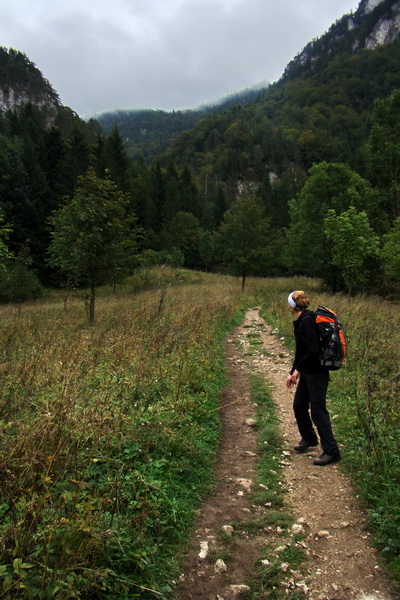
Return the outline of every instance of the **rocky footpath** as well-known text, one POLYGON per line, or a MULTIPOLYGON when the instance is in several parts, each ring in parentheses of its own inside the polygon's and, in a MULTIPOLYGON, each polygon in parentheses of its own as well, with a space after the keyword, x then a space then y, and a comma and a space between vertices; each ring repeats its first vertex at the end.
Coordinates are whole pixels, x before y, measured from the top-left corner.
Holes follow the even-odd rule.
POLYGON ((227 357, 226 366, 230 382, 221 398, 221 417, 223 432, 217 465, 214 489, 200 508, 185 571, 177 584, 177 600, 235 600, 248 597, 251 590, 248 585, 254 570, 255 561, 259 559, 266 569, 278 560, 283 576, 281 586, 284 596, 295 592, 310 600, 396 600, 365 529, 365 518, 348 481, 340 469, 340 463, 323 467, 314 466, 312 460, 322 452, 319 448, 303 454, 296 454, 292 448, 299 438, 292 410, 293 392, 286 390, 285 382, 291 363, 291 358, 278 335, 261 318, 257 307, 248 311, 243 323, 225 342, 227 357), (283 473, 288 503, 296 521, 288 530, 270 526, 261 533, 251 529, 256 514, 269 509, 268 504, 262 507, 252 505, 250 493, 253 488, 257 456, 256 406, 251 400, 249 378, 251 372, 262 374, 270 388, 278 411, 281 430, 286 445, 279 460, 283 473), (297 542, 305 552, 306 561, 298 572, 278 556, 300 535, 302 542, 297 542), (258 333, 263 344, 250 346, 250 337, 258 333), (221 558, 221 546, 227 554, 221 558))

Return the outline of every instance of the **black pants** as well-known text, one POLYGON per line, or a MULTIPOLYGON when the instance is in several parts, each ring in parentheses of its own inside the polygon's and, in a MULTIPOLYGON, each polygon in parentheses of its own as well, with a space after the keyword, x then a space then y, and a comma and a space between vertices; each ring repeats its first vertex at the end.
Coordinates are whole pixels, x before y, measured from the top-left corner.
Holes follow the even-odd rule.
POLYGON ((300 434, 303 439, 311 444, 318 444, 318 439, 313 426, 313 422, 317 429, 322 449, 326 453, 330 455, 336 455, 340 453, 335 439, 333 435, 329 414, 326 405, 326 394, 329 381, 329 371, 321 371, 323 372, 305 373, 301 373, 295 394, 293 408, 300 434))

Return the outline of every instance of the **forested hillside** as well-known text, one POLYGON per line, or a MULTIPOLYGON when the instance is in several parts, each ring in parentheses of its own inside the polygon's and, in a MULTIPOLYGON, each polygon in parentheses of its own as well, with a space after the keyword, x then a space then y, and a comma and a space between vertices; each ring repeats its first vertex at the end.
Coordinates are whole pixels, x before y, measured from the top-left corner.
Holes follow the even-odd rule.
POLYGON ((13 49, 8 50, 0 47, 0 110, 11 108, 25 103, 29 101, 34 102, 52 112, 52 108, 58 107, 60 103, 59 97, 49 82, 45 79, 40 71, 29 59, 25 54, 13 49))
POLYGON ((198 113, 143 111, 130 121, 121 120, 121 132, 108 116, 106 131, 93 119, 86 123, 72 110, 61 105, 50 85, 24 54, 14 50, 1 49, 0 89, 15 102, 0 113, 0 206, 2 213, 2 300, 22 300, 40 292, 40 285, 90 286, 93 300, 96 286, 106 282, 116 283, 137 266, 159 263, 240 274, 244 287, 247 275, 303 274, 322 277, 333 289, 393 292, 400 281, 399 246, 400 226, 399 171, 400 51, 399 0, 362 0, 356 14, 343 16, 320 40, 314 40, 288 66, 282 79, 252 99, 213 109, 201 120, 198 113), (144 153, 127 149, 127 138, 145 137, 144 153), (177 136, 161 155, 155 156, 177 129, 193 126, 177 136), (103 211, 89 211, 89 198, 103 198, 103 211), (120 246, 112 238, 122 233, 121 222, 129 223, 120 246), (51 101, 46 104, 38 100, 38 90, 51 101), (95 272, 88 265, 103 265, 95 272))
POLYGON ((142 155, 147 163, 151 163, 154 159, 168 148, 173 138, 183 131, 193 128, 197 122, 211 114, 218 113, 228 109, 233 106, 246 104, 261 96, 263 89, 246 89, 238 93, 233 94, 214 105, 206 106, 193 110, 180 110, 168 112, 161 110, 154 110, 116 111, 99 115, 97 119, 106 134, 111 133, 112 129, 117 126, 124 140, 124 143, 129 155, 135 158, 142 155))
POLYGON ((348 288, 354 273, 359 272, 353 287, 388 285, 386 277, 399 271, 399 265, 387 265, 388 251, 380 252, 382 245, 396 236, 398 209, 397 189, 398 103, 400 44, 398 37, 400 3, 394 1, 370 2, 362 1, 355 15, 346 15, 322 38, 309 44, 288 66, 281 80, 269 88, 261 98, 246 106, 239 106, 201 121, 192 132, 185 132, 176 138, 163 159, 178 165, 188 165, 195 175, 206 206, 216 206, 217 198, 229 207, 242 189, 257 198, 271 227, 275 259, 263 268, 272 273, 283 269, 321 276, 336 288, 348 288), (368 248, 377 247, 368 259, 372 269, 367 269, 362 257, 353 255, 351 240, 366 234, 368 248), (343 224, 331 220, 343 218, 350 229, 348 244, 344 238, 343 224), (324 231, 329 210, 335 211, 329 222, 330 238, 324 231), (388 32, 388 40, 376 41, 383 29, 388 32), (359 220, 363 220, 364 233, 357 231, 359 220), (309 231, 317 231, 317 236, 310 240, 309 231), (351 207, 357 210, 355 214, 347 213, 351 207), (371 270, 378 276, 372 281, 371 270), (358 266, 351 269, 350 262, 358 266))

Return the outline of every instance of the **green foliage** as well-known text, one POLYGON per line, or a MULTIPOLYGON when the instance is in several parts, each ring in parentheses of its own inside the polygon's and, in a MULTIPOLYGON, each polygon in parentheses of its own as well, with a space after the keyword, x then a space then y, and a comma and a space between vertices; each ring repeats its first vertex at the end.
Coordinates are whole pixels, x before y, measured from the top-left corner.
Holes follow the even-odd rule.
MULTIPOLYGON (((48 219, 52 211, 60 206, 63 196, 73 193, 76 175, 83 166, 89 164, 89 152, 86 127, 76 114, 70 111, 68 120, 60 117, 68 110, 54 105, 50 115, 45 106, 38 106, 33 101, 7 111, 2 115, 0 162, 0 205, 3 213, 12 230, 9 245, 13 253, 17 255, 24 246, 28 246, 33 262, 33 267, 42 281, 49 281, 50 269, 45 259, 50 239, 48 219), (80 146, 72 143, 72 136, 77 127, 80 122, 80 146)), ((36 85, 44 85, 43 80, 36 74, 36 85)), ((26 83, 22 77, 20 82, 22 94, 26 83)))
POLYGON ((174 110, 170 112, 158 110, 116 111, 99 115, 97 119, 108 136, 116 125, 124 139, 128 154, 134 158, 144 156, 147 162, 150 162, 166 151, 175 137, 182 132, 193 128, 198 121, 214 113, 221 113, 236 104, 246 104, 261 95, 262 91, 248 89, 231 96, 219 102, 214 106, 207 106, 194 110, 174 110))
POLYGON ((89 170, 86 175, 79 178, 75 196, 52 217, 52 241, 49 252, 51 265, 59 269, 71 285, 88 285, 91 291, 90 322, 94 321, 94 300, 96 287, 107 282, 117 281, 134 269, 137 233, 133 228, 134 216, 127 213, 127 199, 112 181, 98 179, 93 170, 89 170))
POLYGON ((192 214, 184 211, 179 211, 168 224, 162 233, 164 240, 164 245, 170 252, 175 249, 179 251, 184 256, 184 266, 193 266, 198 265, 200 261, 199 254, 199 247, 202 234, 198 219, 192 214))
POLYGON ((348 210, 338 214, 331 208, 324 221, 324 231, 327 241, 331 242, 332 264, 340 269, 346 289, 351 292, 361 285, 367 282, 376 265, 376 260, 378 256, 379 240, 372 230, 365 212, 357 212, 353 205, 348 210))
POLYGON ((110 173, 112 179, 116 184, 119 189, 125 192, 129 190, 129 161, 124 147, 124 143, 118 127, 114 127, 106 140, 106 147, 108 158, 110 173))
POLYGON ((111 181, 97 179, 92 170, 80 179, 75 196, 52 217, 53 239, 50 251, 52 264, 57 267, 75 284, 97 286, 107 281, 112 281, 118 274, 132 267, 135 237, 129 226, 134 218, 127 219, 126 208, 127 200, 111 181))
POLYGON ((171 251, 163 251, 157 252, 153 250, 146 250, 140 255, 139 260, 140 265, 145 268, 151 267, 157 265, 165 265, 169 266, 173 268, 178 268, 183 266, 185 257, 181 251, 177 248, 172 248, 171 251))
POLYGON ((395 220, 392 230, 384 237, 384 245, 380 252, 383 268, 386 275, 389 279, 397 283, 400 283, 400 217, 395 220))
POLYGON ((252 193, 245 191, 237 196, 237 198, 229 210, 225 213, 223 221, 215 238, 216 247, 224 263, 228 265, 234 273, 242 277, 242 289, 244 289, 246 277, 254 272, 264 270, 264 275, 272 261, 268 237, 268 223, 263 214, 263 210, 252 193))
MULTIPOLYGON (((397 65, 400 57, 400 41, 374 49, 332 53, 326 51, 336 39, 333 32, 323 53, 324 59, 316 68, 314 61, 305 66, 303 72, 274 84, 259 98, 251 104, 241 107, 234 107, 224 113, 201 120, 191 132, 185 132, 175 139, 168 153, 180 164, 191 162, 197 172, 202 168, 212 169, 218 179, 223 181, 240 176, 248 180, 260 182, 267 171, 271 170, 280 175, 291 169, 294 163, 308 170, 314 162, 346 162, 354 169, 364 171, 360 158, 360 149, 367 139, 369 132, 368 126, 375 99, 386 96, 400 86, 400 78, 397 65), (230 127, 234 125, 243 132, 240 144, 236 144, 237 139, 232 140, 230 127)), ((352 32, 346 31, 343 42, 348 43, 352 36, 352 32)))
POLYGON ((340 275, 335 272, 323 222, 331 209, 340 214, 347 211, 352 206, 359 211, 374 212, 374 203, 375 195, 369 182, 353 171, 346 165, 339 163, 323 163, 312 166, 309 172, 309 178, 297 198, 290 203, 290 216, 291 220, 287 235, 286 257, 288 266, 293 270, 320 277, 334 285, 340 282, 336 281, 340 275))
POLYGON ((26 54, 11 48, 0 47, 0 79, 2 88, 6 93, 10 88, 23 91, 27 88, 31 91, 31 95, 40 98, 46 97, 55 104, 59 102, 59 97, 51 86, 49 82, 43 78, 42 74, 33 62, 29 60, 26 54))
POLYGON ((239 274, 243 260, 224 257, 214 251, 214 235, 238 194, 238 184, 252 190, 261 201, 268 224, 268 240, 249 272, 259 275, 293 272, 321 276, 336 289, 344 289, 343 274, 338 261, 332 261, 323 229, 323 220, 331 207, 339 214, 353 205, 358 212, 365 211, 372 229, 380 237, 386 234, 399 213, 398 150, 400 40, 371 50, 360 49, 380 17, 392 16, 392 1, 386 0, 369 13, 359 10, 351 17, 356 28, 348 28, 347 17, 336 23, 326 35, 310 44, 292 63, 281 80, 263 91, 249 90, 219 106, 184 112, 141 111, 104 116, 105 133, 93 118, 86 124, 70 109, 59 105, 47 82, 25 56, 13 50, 0 52, 0 73, 15 86, 20 72, 22 89, 34 77, 38 88, 49 100, 52 112, 32 102, 5 112, 0 119, 0 206, 11 229, 9 248, 16 255, 25 244, 29 247, 34 269, 42 283, 57 282, 55 269, 45 260, 51 240, 49 216, 75 195, 78 178, 91 166, 100 180, 110 177, 120 191, 125 193, 130 212, 137 216, 137 224, 143 230, 138 251, 183 254, 185 266, 215 270, 226 267, 239 274), (317 164, 328 165, 324 176, 320 170, 318 186, 313 174, 317 164), (183 223, 182 212, 197 218, 199 229, 187 221, 183 223), (306 205, 312 195, 316 210, 306 205))
POLYGON ((0 273, 5 271, 5 267, 7 262, 12 258, 12 254, 9 250, 7 244, 11 231, 10 227, 5 224, 3 217, 0 212, 0 273))
POLYGON ((9 266, 6 272, 0 272, 0 302, 19 303, 39 298, 43 294, 43 289, 36 275, 23 263, 17 261, 9 266))
POLYGON ((376 100, 372 120, 372 127, 367 146, 369 163, 372 179, 386 194, 387 204, 386 209, 392 219, 400 217, 400 94, 400 90, 395 90, 388 98, 376 100))

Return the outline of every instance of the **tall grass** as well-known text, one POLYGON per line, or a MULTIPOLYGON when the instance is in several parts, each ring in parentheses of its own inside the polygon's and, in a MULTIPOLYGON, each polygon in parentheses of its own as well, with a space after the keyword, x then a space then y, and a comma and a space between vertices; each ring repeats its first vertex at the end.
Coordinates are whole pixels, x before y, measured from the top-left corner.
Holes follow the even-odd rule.
POLYGON ((246 293, 242 295, 238 279, 163 269, 139 274, 116 292, 105 289, 98 295, 95 327, 88 327, 82 301, 70 298, 66 313, 62 294, 52 293, 40 302, 25 306, 20 314, 12 307, 0 307, 0 599, 88 598, 95 599, 170 598, 173 594, 172 578, 179 573, 179 551, 187 537, 198 503, 211 484, 219 431, 218 396, 225 383, 221 338, 241 317, 242 309, 262 302, 268 318, 288 340, 292 338, 292 324, 287 308, 287 292, 300 287, 309 291, 314 303, 323 302, 339 312, 349 337, 349 354, 346 368, 333 375, 329 393, 332 410, 340 416, 334 421, 346 464, 368 506, 377 541, 397 568, 400 543, 399 431, 399 307, 376 299, 320 296, 318 281, 248 279, 246 293))
POLYGON ((171 590, 167 580, 176 572, 175 552, 191 522, 196 504, 211 482, 214 453, 219 431, 218 394, 225 381, 221 337, 238 313, 242 299, 238 282, 230 278, 197 277, 195 282, 174 281, 175 273, 167 272, 159 288, 131 295, 131 281, 117 298, 104 292, 98 300, 96 326, 88 328, 81 302, 72 302, 65 314, 61 296, 26 308, 19 315, 6 306, 0 314, 1 363, 0 394, 0 473, 1 489, 0 512, 0 598, 105 598, 164 597, 171 590))

